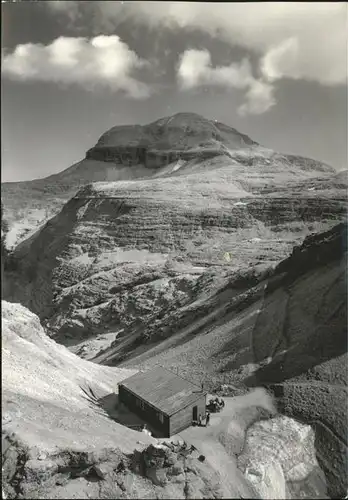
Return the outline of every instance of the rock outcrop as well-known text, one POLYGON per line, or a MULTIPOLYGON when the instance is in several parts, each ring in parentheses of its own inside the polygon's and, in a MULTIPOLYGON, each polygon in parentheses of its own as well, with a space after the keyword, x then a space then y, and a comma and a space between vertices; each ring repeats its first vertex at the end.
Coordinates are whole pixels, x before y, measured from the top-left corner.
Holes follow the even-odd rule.
POLYGON ((248 383, 268 385, 276 395, 283 412, 313 425, 316 431, 316 442, 319 462, 326 473, 330 485, 329 496, 341 496, 347 488, 347 431, 347 298, 346 264, 347 252, 347 225, 341 224, 330 231, 307 238, 301 247, 296 247, 291 256, 276 267, 274 278, 269 281, 264 298, 264 302, 253 332, 253 350, 255 363, 268 359, 267 363, 250 378, 248 383))
POLYGON ((257 491, 261 498, 275 498, 280 499, 305 497, 310 498, 328 498, 325 475, 319 466, 316 456, 315 441, 315 434, 311 426, 301 424, 295 420, 284 416, 278 416, 275 418, 255 423, 247 432, 246 443, 243 451, 238 458, 238 465, 257 491))

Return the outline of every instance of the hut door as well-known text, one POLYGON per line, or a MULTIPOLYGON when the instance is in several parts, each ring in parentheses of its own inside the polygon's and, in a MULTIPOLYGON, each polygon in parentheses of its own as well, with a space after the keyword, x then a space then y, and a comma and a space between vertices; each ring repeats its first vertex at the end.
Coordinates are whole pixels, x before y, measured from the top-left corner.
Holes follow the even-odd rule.
POLYGON ((198 408, 199 407, 195 406, 193 408, 193 420, 196 421, 198 420, 198 408))

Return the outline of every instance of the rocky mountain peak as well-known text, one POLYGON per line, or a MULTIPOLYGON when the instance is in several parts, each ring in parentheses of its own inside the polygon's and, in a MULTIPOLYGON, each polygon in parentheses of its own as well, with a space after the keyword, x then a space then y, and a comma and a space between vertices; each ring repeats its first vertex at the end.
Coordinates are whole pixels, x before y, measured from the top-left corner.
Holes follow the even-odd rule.
POLYGON ((146 125, 124 125, 114 127, 104 133, 93 147, 87 152, 85 158, 59 173, 31 181, 6 183, 2 184, 2 198, 5 208, 5 216, 10 229, 6 239, 8 248, 14 247, 26 237, 31 236, 36 229, 59 211, 67 201, 75 195, 79 189, 87 184, 98 182, 118 182, 148 179, 153 187, 158 186, 157 195, 160 196, 161 188, 166 184, 172 194, 171 183, 179 184, 179 176, 187 189, 186 177, 192 180, 200 200, 204 202, 202 190, 216 193, 222 187, 240 196, 259 195, 275 192, 282 196, 289 190, 296 189, 296 199, 307 193, 312 197, 325 189, 325 199, 337 189, 346 190, 347 176, 337 176, 333 168, 321 162, 297 156, 281 154, 261 146, 247 136, 230 126, 194 113, 181 112, 157 120, 146 125), (210 177, 200 185, 193 180, 193 175, 210 177))
POLYGON ((245 135, 232 128, 214 120, 207 119, 198 114, 181 112, 167 117, 161 118, 147 125, 137 125, 115 126, 102 135, 95 146, 87 152, 87 158, 106 161, 122 161, 124 156, 128 156, 130 164, 144 163, 149 167, 155 166, 160 167, 180 158, 187 159, 189 152, 203 156, 247 148, 258 144, 245 135))

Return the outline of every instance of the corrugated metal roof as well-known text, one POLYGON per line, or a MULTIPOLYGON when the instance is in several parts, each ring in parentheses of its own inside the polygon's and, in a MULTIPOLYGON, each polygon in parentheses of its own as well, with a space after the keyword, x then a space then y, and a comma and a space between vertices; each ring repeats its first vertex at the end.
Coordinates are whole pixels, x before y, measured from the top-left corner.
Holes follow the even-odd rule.
POLYGON ((143 372, 139 372, 132 376, 118 383, 118 385, 124 387, 165 414, 169 416, 175 413, 182 408, 187 406, 206 394, 206 391, 202 391, 200 387, 185 379, 161 367, 157 367, 151 370, 143 372))

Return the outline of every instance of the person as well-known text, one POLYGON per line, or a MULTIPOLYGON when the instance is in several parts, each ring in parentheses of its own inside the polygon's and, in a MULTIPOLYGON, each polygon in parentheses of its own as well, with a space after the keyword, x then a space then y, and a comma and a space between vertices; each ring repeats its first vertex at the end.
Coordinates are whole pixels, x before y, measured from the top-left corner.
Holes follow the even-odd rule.
POLYGON ((200 412, 198 420, 199 424, 199 426, 202 426, 202 415, 200 412))
POLYGON ((210 413, 208 410, 206 413, 206 426, 208 426, 210 421, 210 413))
POLYGON ((145 423, 143 426, 142 432, 148 435, 148 436, 152 436, 151 430, 150 432, 147 428, 147 426, 145 423))

